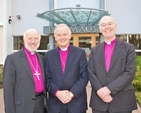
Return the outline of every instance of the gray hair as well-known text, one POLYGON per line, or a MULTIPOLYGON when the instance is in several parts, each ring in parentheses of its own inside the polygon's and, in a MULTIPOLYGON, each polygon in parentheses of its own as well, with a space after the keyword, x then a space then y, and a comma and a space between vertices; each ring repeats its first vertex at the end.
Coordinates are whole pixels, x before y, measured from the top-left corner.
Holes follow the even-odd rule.
POLYGON ((24 33, 23 38, 24 40, 26 37, 27 33, 32 32, 38 32, 40 40, 41 38, 40 34, 36 29, 30 28, 32 29, 29 29, 24 33))
POLYGON ((70 35, 71 35, 71 31, 69 27, 67 26, 69 25, 63 24, 60 24, 56 25, 56 26, 54 30, 54 34, 56 34, 56 32, 57 28, 62 27, 66 27, 67 28, 70 35))

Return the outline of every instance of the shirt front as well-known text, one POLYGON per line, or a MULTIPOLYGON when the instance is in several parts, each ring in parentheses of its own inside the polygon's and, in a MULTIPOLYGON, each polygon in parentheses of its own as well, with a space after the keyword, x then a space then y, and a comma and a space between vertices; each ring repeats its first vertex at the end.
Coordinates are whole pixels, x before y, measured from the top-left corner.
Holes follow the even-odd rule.
MULTIPOLYGON (((62 69, 62 74, 64 74, 67 60, 68 56, 69 46, 67 48, 63 49, 62 49, 59 47, 58 46, 60 57, 60 61, 62 69)), ((54 95, 55 97, 58 90, 54 93, 54 95)))
POLYGON ((28 59, 28 63, 29 62, 33 77, 35 85, 35 93, 39 93, 44 91, 44 82, 43 78, 42 71, 39 60, 38 59, 36 53, 33 53, 29 52, 24 46, 24 50, 28 59))
POLYGON ((106 72, 110 71, 109 70, 109 69, 111 62, 112 58, 115 45, 116 41, 116 38, 110 42, 105 42, 104 45, 104 56, 105 60, 106 72))
POLYGON ((59 46, 60 59, 62 70, 63 75, 64 73, 65 69, 68 56, 68 52, 69 46, 67 48, 63 49, 62 50, 59 46))

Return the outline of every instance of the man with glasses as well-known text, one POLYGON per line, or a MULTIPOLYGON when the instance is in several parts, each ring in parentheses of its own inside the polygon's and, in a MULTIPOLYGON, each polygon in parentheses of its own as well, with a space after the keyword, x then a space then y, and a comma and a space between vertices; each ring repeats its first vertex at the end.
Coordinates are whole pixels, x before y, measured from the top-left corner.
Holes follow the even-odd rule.
POLYGON ((136 100, 134 90, 134 88, 132 84, 132 81, 134 78, 136 66, 136 54, 134 48, 134 46, 128 43, 118 40, 115 35, 116 28, 117 26, 113 18, 109 16, 105 16, 100 20, 99 27, 100 31, 103 35, 104 39, 104 42, 92 48, 91 52, 88 66, 89 78, 90 81, 92 86, 92 92, 90 102, 90 106, 92 109, 93 113, 132 113, 132 109, 133 110, 137 109, 136 100))

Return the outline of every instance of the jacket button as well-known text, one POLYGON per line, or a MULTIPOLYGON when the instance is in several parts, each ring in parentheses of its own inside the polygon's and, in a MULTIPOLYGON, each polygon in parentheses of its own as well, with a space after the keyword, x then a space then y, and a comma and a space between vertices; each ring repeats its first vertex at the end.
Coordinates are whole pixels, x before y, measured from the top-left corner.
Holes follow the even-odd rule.
POLYGON ((35 100, 33 97, 32 100, 35 100))

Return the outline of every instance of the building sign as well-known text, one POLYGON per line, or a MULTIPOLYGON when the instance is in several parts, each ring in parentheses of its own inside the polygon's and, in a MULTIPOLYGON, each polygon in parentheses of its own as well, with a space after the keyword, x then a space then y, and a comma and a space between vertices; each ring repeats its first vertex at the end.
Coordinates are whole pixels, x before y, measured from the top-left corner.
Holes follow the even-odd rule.
MULTIPOLYGON (((68 27, 70 28, 72 33, 99 33, 99 29, 98 25, 94 25, 96 26, 72 26, 68 27)), ((43 29, 43 33, 49 35, 49 34, 53 34, 54 32, 54 30, 55 26, 44 26, 43 29)))

